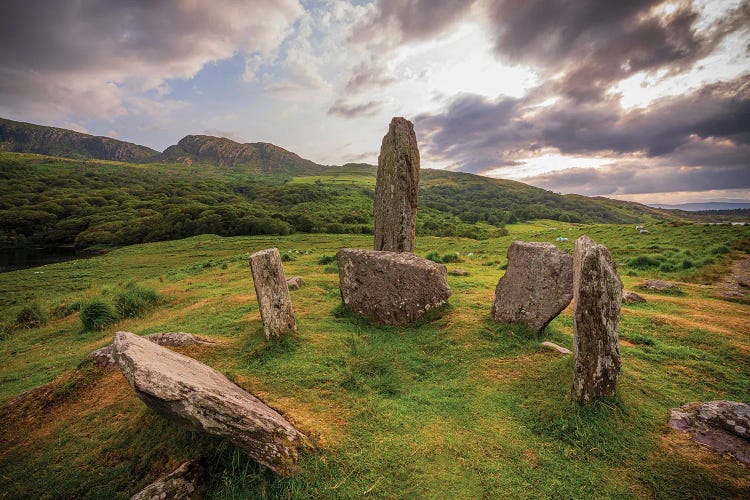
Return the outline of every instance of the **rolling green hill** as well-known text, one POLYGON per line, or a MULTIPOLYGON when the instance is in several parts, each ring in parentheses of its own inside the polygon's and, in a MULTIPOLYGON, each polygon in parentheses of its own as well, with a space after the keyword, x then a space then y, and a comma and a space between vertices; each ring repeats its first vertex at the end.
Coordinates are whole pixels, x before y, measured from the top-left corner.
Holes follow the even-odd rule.
MULTIPOLYGON (((324 232, 329 233, 372 234, 372 206, 376 166, 364 164, 322 166, 269 143, 242 144, 223 138, 195 135, 187 136, 161 153, 130 143, 55 128, 0 120, 0 247, 37 246, 107 247, 180 238, 209 233, 227 236, 324 232), (36 155, 33 151, 55 156, 36 155)), ((417 231, 419 235, 458 236, 480 239, 505 234, 504 225, 524 220, 549 219, 573 223, 634 223, 675 218, 674 213, 634 203, 572 195, 561 195, 514 181, 489 178, 466 173, 422 169, 417 231)))

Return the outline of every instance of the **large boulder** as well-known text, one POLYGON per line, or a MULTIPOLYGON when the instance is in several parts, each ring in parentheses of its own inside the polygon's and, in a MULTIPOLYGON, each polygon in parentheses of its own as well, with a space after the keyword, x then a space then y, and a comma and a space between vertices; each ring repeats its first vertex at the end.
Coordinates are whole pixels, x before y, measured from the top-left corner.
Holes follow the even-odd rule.
POLYGON ((497 321, 509 323, 520 323, 537 332, 543 330, 570 302, 573 296, 573 269, 572 258, 552 244, 546 243, 515 241, 510 246, 507 253, 508 263, 507 271, 497 284, 492 311, 493 318, 497 321))
POLYGON ((609 397, 614 395, 621 365, 619 346, 619 325, 623 286, 609 251, 605 246, 597 244, 587 236, 582 236, 576 241, 574 251, 574 378, 571 398, 581 403, 586 403, 598 397, 609 397))
POLYGON ((420 161, 415 132, 411 122, 401 117, 396 117, 391 120, 388 132, 383 138, 378 163, 374 204, 374 249, 382 251, 405 252, 414 252, 416 217, 418 201, 420 161))
POLYGON ((225 438, 257 461, 280 475, 285 476, 292 474, 300 455, 309 446, 307 437, 293 427, 284 417, 255 397, 233 383, 220 373, 196 360, 167 349, 129 332, 116 332, 113 344, 113 354, 123 374, 140 399, 154 411, 190 429, 225 438))
POLYGON ((741 462, 750 465, 750 405, 739 402, 718 400, 701 403, 690 403, 671 410, 669 423, 670 427, 676 430, 688 432, 693 440, 721 454, 726 453, 731 455, 741 462))
MULTIPOLYGON (((212 343, 205 339, 197 337, 185 332, 165 332, 163 333, 154 333, 142 336, 144 338, 159 345, 166 346, 173 346, 182 347, 191 345, 212 343)), ((93 351, 88 354, 88 358, 93 360, 95 364, 101 368, 108 368, 113 367, 116 363, 113 354, 113 347, 111 344, 93 351)))
POLYGON ((276 247, 253 253, 249 258, 255 289, 266 338, 270 338, 280 336, 288 332, 296 331, 297 327, 288 287, 279 252, 276 247))
POLYGON ((441 306, 446 302, 451 293, 448 285, 445 266, 419 257, 410 253, 386 252, 357 249, 341 249, 337 255, 341 295, 346 307, 377 322, 389 325, 405 325, 418 319, 431 309, 441 306))

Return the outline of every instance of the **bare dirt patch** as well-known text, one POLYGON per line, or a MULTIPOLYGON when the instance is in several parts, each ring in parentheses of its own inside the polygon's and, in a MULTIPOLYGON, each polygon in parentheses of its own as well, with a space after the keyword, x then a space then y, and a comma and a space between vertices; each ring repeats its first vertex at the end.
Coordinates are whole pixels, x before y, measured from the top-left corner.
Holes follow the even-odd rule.
POLYGON ((722 281, 717 284, 717 293, 720 298, 737 301, 745 303, 750 303, 750 255, 746 254, 732 264, 729 274, 726 275, 722 281))

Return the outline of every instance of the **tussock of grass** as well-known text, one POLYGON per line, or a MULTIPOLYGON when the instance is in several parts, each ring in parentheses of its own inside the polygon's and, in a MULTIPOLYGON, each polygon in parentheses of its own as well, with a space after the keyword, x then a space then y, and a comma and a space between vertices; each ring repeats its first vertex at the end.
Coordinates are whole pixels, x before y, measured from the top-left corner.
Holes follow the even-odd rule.
POLYGON ((46 324, 49 318, 48 314, 42 307, 38 301, 35 300, 25 306, 17 313, 15 322, 18 327, 23 328, 37 328, 46 324))
POLYGON ((93 298, 82 303, 80 309, 80 320, 85 330, 101 330, 111 325, 117 321, 117 316, 115 311, 108 301, 97 298, 93 298))
POLYGON ((156 303, 159 297, 155 290, 146 288, 131 281, 115 294, 114 299, 115 308, 120 316, 124 318, 129 318, 137 316, 156 303))

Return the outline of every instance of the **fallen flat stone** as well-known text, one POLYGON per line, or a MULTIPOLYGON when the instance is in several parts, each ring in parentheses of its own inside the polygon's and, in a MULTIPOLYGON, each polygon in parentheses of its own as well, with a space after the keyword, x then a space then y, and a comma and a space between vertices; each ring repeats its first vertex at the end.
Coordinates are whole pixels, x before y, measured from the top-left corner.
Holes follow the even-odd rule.
POLYGON ((615 393, 621 365, 619 346, 619 325, 623 286, 609 251, 604 245, 597 244, 587 236, 582 236, 574 244, 574 378, 572 390, 572 398, 579 403, 585 403, 599 397, 612 397, 615 393))
POLYGON ((295 277, 288 278, 286 281, 289 289, 299 289, 303 284, 304 286, 304 281, 302 277, 298 276, 293 276, 295 277))
POLYGON ((642 303, 646 302, 646 299, 638 293, 627 291, 623 291, 622 301, 629 304, 636 303, 642 303))
POLYGON ((650 280, 645 280, 641 287, 642 288, 647 290, 660 291, 680 291, 680 287, 673 283, 667 282, 660 280, 652 279, 650 280))
POLYGON ((553 350, 561 354, 566 355, 571 354, 571 351, 568 349, 551 342, 547 341, 541 343, 542 346, 550 350, 553 350))
POLYGON ((552 244, 546 243, 515 241, 510 246, 507 253, 508 263, 507 270, 496 286, 492 314, 495 321, 510 323, 520 323, 535 331, 540 332, 569 304, 573 296, 573 265, 572 258, 552 244))
POLYGON ((140 399, 155 412, 191 430, 204 432, 211 435, 225 438, 257 461, 282 476, 288 476, 295 472, 297 462, 301 454, 309 445, 309 440, 281 415, 258 399, 233 383, 222 374, 196 360, 167 349, 129 332, 117 332, 114 337, 113 354, 123 374, 140 399))
POLYGON ((252 254, 249 258, 255 289, 266 338, 277 337, 296 330, 297 328, 287 282, 284 274, 282 262, 277 248, 270 248, 252 254))
POLYGON ((720 454, 728 454, 745 464, 750 465, 750 405, 739 402, 718 400, 701 403, 695 402, 671 409, 669 424, 671 428, 675 430, 688 432, 694 441, 720 454))
POLYGON ((202 479, 205 472, 202 466, 198 463, 194 461, 189 461, 184 463, 173 472, 159 479, 131 497, 132 500, 197 499, 202 497, 199 493, 199 483, 202 479))
POLYGON ((418 201, 420 166, 420 159, 413 124, 404 118, 395 116, 391 122, 387 133, 382 141, 378 164, 374 202, 374 249, 382 251, 403 252, 414 252, 417 205, 418 201))
POLYGON ((453 269, 449 271, 448 270, 448 275, 461 277, 470 275, 468 274, 470 273, 462 269, 453 269))
MULTIPOLYGON (((166 346, 175 346, 179 347, 197 344, 208 344, 213 342, 192 335, 184 332, 166 332, 164 333, 154 333, 141 336, 144 338, 159 345, 166 346)), ((113 354, 113 348, 111 343, 109 345, 93 351, 88 354, 88 358, 92 359, 96 365, 102 368, 108 368, 113 367, 116 363, 113 354)))
POLYGON ((445 266, 419 257, 410 253, 385 252, 359 249, 341 249, 337 255, 341 294, 344 304, 348 309, 368 317, 379 323, 390 325, 405 325, 419 319, 429 310, 444 305, 451 293, 447 281, 445 266))

